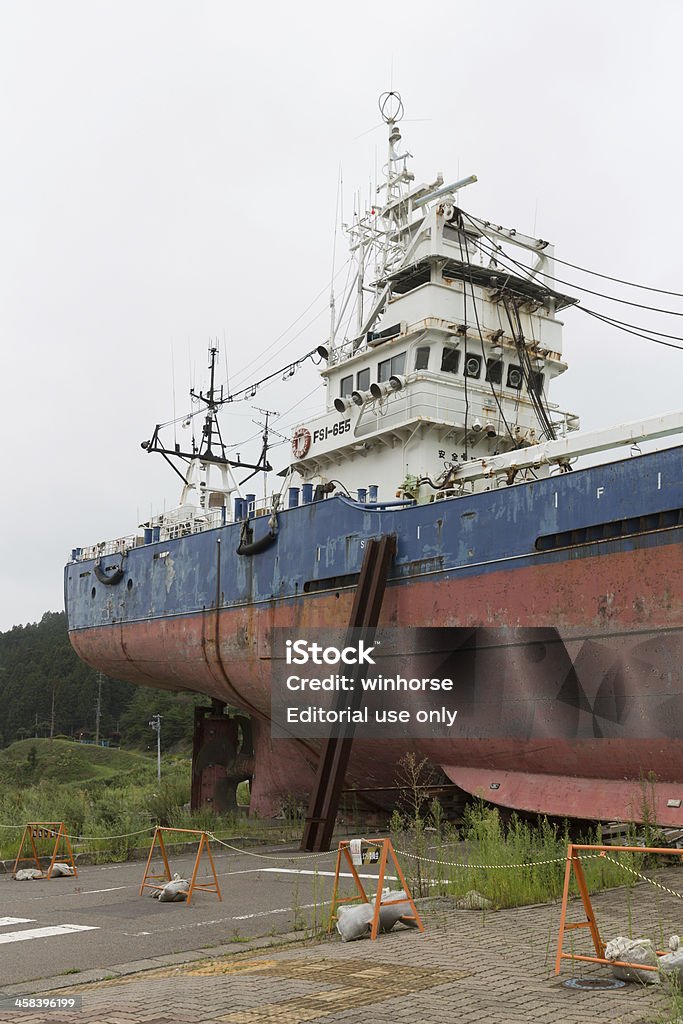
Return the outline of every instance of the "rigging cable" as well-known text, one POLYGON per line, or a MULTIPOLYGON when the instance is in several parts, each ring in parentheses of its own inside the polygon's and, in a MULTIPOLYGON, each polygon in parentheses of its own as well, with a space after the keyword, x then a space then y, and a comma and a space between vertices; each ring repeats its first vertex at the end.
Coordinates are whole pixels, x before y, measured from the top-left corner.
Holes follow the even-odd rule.
MULTIPOLYGON (((611 301, 654 312, 683 317, 683 311, 676 311, 635 302, 597 291, 560 278, 553 278, 558 282, 567 286, 611 301)), ((500 251, 497 247, 497 243, 479 227, 475 220, 465 211, 461 211, 477 231, 482 233, 494 247, 494 260, 500 251)), ((506 258, 522 269, 529 275, 533 276, 534 272, 529 268, 515 260, 512 256, 506 253, 506 258)))
POLYGON ((561 259, 553 255, 548 254, 544 252, 542 254, 544 258, 590 275, 622 285, 669 296, 683 298, 683 293, 646 285, 615 277, 591 270, 587 268, 561 259))
MULTIPOLYGON (((593 316, 622 330, 651 342, 682 351, 683 347, 660 339, 666 338, 683 341, 683 336, 674 335, 647 328, 641 328, 626 322, 617 320, 583 305, 579 302, 574 304, 572 308, 593 316), (661 335, 659 339, 650 335, 661 335)), ((475 244, 482 254, 493 258, 502 264, 504 269, 516 275, 516 270, 505 264, 507 260, 525 274, 527 279, 536 284, 545 291, 548 296, 552 298, 560 297, 555 291, 537 280, 530 269, 517 261, 513 257, 497 248, 493 251, 475 240, 475 244)), ((487 239, 495 245, 487 234, 487 239)))
MULTIPOLYGON (((465 324, 464 347, 464 367, 463 365, 464 379, 465 413, 464 454, 464 459, 467 460, 468 456, 468 416, 469 412, 468 389, 467 360, 467 294, 466 289, 463 289, 463 319, 465 324)), ((460 245, 461 261, 464 263, 462 240, 460 232, 458 236, 460 245)))
MULTIPOLYGON (((486 377, 488 377, 484 341, 476 305, 476 299, 473 285, 472 270, 469 252, 469 248, 466 242, 465 247, 470 289, 477 327, 479 335, 482 352, 482 358, 486 373, 486 377)), ((504 413, 498 396, 495 390, 493 380, 489 380, 492 393, 495 400, 501 417, 510 438, 514 443, 515 440, 513 434, 504 413)), ((461 262, 462 258, 463 248, 461 238, 461 233, 459 230, 459 236, 461 255, 461 262)), ((462 224, 460 220, 460 227, 463 231, 462 224)))

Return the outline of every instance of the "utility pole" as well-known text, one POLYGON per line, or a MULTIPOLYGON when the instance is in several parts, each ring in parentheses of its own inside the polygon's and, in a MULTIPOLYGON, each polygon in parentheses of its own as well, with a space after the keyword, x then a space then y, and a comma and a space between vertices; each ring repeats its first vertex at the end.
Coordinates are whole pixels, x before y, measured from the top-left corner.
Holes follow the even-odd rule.
POLYGON ((102 672, 98 671, 97 675, 98 689, 97 699, 95 709, 95 717, 96 727, 95 744, 99 747, 100 735, 101 705, 102 678, 102 672))
POLYGON ((55 721, 55 696, 57 683, 53 683, 52 694, 51 710, 50 721, 50 743, 53 744, 55 721))
POLYGON ((159 782, 161 778, 161 752, 160 748, 161 724, 162 716, 158 714, 152 716, 152 718, 149 722, 149 726, 157 732, 157 778, 159 782))

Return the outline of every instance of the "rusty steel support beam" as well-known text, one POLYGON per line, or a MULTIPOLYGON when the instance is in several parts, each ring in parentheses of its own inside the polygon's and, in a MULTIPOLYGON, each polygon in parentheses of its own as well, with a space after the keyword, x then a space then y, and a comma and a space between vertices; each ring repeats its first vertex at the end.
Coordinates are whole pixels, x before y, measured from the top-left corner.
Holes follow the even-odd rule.
MULTIPOLYGON (((341 728, 339 736, 331 737, 324 741, 314 788, 310 800, 301 847, 303 851, 320 852, 329 850, 351 750, 355 728, 354 723, 345 723, 341 728)), ((353 631, 373 629, 378 624, 389 568, 395 555, 396 539, 393 535, 368 541, 355 595, 348 628, 353 631)), ((340 693, 338 702, 357 710, 362 702, 362 690, 356 689, 348 704, 345 695, 340 693)))

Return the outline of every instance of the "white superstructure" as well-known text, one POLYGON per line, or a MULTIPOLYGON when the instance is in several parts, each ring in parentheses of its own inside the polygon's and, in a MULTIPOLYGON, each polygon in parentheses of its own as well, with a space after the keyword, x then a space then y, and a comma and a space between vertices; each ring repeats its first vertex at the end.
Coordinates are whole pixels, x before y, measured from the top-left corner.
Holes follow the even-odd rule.
POLYGON ((476 180, 473 176, 445 186, 440 175, 432 184, 415 186, 406 154, 399 153, 401 103, 393 92, 381 100, 382 112, 390 130, 383 203, 355 216, 348 230, 357 276, 332 327, 327 352, 327 400, 325 413, 298 426, 293 443, 295 469, 304 481, 325 485, 335 481, 353 493, 367 484, 377 485, 380 500, 403 495, 422 499, 440 489, 459 491, 459 468, 471 461, 551 439, 578 428, 578 417, 562 412, 548 400, 550 381, 567 368, 562 359, 562 324, 557 311, 577 300, 555 291, 549 243, 464 215, 455 203, 459 190, 476 180), (508 246, 534 261, 514 274, 503 258, 508 246), (356 305, 353 336, 340 337, 340 325, 351 300, 356 305))

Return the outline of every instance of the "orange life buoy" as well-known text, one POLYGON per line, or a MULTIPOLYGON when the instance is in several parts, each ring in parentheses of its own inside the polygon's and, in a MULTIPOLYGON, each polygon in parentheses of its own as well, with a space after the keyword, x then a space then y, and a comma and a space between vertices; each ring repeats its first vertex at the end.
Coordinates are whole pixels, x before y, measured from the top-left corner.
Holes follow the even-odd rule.
POLYGON ((305 427, 299 427, 295 432, 292 438, 292 450, 295 457, 299 459, 305 457, 309 450, 311 445, 311 435, 309 430, 305 427))

